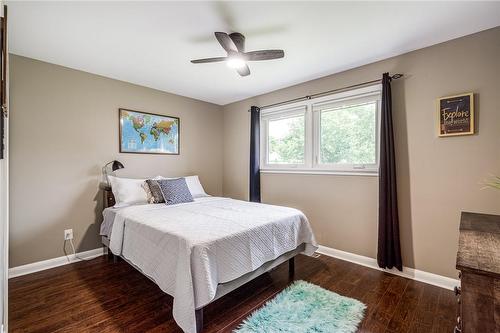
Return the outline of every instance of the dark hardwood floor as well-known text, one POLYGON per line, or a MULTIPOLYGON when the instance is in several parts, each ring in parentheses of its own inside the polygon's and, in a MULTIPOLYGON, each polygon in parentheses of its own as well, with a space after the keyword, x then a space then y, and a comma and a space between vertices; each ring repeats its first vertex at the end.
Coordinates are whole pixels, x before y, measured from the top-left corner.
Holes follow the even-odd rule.
MULTIPOLYGON (((114 264, 101 257, 92 260, 64 266, 16 278, 9 280, 9 332, 182 332, 175 323, 171 315, 172 298, 164 293, 152 282, 123 261, 114 264)), ((455 315, 455 297, 451 291, 389 274, 326 256, 312 258, 299 255, 296 260, 296 279, 306 280, 343 295, 355 298, 365 303, 368 307, 359 332, 453 332, 455 315)), ((287 263, 265 274, 209 305, 205 309, 205 332, 231 332, 248 315, 289 285, 287 263)))

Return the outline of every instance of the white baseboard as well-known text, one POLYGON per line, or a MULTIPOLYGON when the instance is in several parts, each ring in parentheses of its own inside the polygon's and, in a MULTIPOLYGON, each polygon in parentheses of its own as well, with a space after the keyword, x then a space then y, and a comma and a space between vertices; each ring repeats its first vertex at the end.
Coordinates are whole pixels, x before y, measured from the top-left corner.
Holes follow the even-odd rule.
MULTIPOLYGON (((456 286, 460 285, 459 280, 407 267, 404 267, 402 272, 396 269, 383 269, 378 266, 376 259, 347 252, 319 245, 318 253, 354 263, 396 275, 452 290, 456 286)), ((93 250, 77 253, 78 259, 75 255, 65 256, 60 257, 15 267, 9 269, 9 278, 16 277, 44 270, 72 263, 82 260, 78 258, 86 259, 91 259, 103 255, 103 249, 99 248, 93 250)))
POLYGON ((20 276, 44 270, 68 264, 80 261, 83 259, 92 259, 97 257, 103 255, 103 248, 99 248, 91 250, 77 253, 76 256, 74 255, 63 256, 56 258, 46 260, 32 263, 20 266, 9 268, 8 273, 9 279, 11 278, 20 276))
POLYGON ((396 269, 383 269, 378 266, 376 259, 347 252, 320 245, 317 252, 325 255, 354 263, 371 268, 418 281, 426 283, 447 289, 453 290, 454 287, 461 285, 459 280, 411 268, 403 267, 403 272, 396 269))

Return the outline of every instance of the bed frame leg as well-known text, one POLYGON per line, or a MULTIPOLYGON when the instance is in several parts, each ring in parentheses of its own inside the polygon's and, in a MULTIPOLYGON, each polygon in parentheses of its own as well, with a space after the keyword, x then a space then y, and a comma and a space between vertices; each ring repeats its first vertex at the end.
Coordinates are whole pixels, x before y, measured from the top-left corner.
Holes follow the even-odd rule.
POLYGON ((195 310, 196 324, 196 331, 197 333, 201 333, 203 330, 203 308, 202 308, 195 310))
POLYGON ((119 258, 119 257, 113 254, 107 246, 103 245, 104 251, 105 254, 106 252, 107 258, 108 260, 112 259, 113 261, 113 263, 117 263, 119 258))
POLYGON ((294 257, 290 259, 289 259, 288 263, 289 273, 289 279, 293 279, 293 278, 295 274, 295 257, 294 257))
POLYGON ((110 260, 111 259, 113 255, 107 246, 103 245, 104 252, 107 258, 107 260, 110 260))

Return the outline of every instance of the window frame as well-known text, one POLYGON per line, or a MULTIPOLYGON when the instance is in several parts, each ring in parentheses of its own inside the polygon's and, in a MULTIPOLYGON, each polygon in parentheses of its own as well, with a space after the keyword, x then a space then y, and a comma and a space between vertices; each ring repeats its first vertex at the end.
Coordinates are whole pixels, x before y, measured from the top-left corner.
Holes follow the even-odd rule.
POLYGON ((378 176, 380 157, 380 121, 381 99, 381 84, 377 84, 368 86, 310 99, 268 109, 261 111, 261 136, 260 141, 261 159, 261 171, 265 173, 294 173, 317 174, 362 175, 374 176, 378 176), (372 164, 354 164, 320 163, 320 117, 321 111, 324 111, 326 106, 348 105, 357 104, 361 101, 371 101, 376 100, 375 121, 375 155, 376 163, 372 164), (305 143, 304 150, 304 164, 272 164, 268 163, 268 128, 269 120, 284 118, 291 115, 296 114, 298 110, 303 110, 305 123, 304 136, 305 143))
POLYGON ((379 163, 380 119, 380 111, 381 101, 377 92, 355 97, 313 104, 312 108, 314 125, 313 126, 314 130, 313 149, 314 159, 313 168, 320 170, 333 170, 339 172, 351 172, 355 171, 374 172, 378 172, 379 163), (356 163, 349 164, 345 163, 321 163, 321 112, 329 109, 338 107, 365 104, 367 104, 372 101, 376 102, 375 117, 375 162, 366 164, 356 163))
POLYGON ((296 170, 299 169, 305 169, 309 164, 308 157, 308 153, 310 149, 307 145, 308 128, 307 125, 308 121, 307 118, 308 114, 306 106, 292 106, 288 105, 285 107, 273 109, 273 112, 269 112, 261 113, 260 121, 261 135, 260 145, 261 147, 261 152, 266 152, 261 155, 261 165, 265 166, 265 169, 281 170, 292 169, 296 170), (304 163, 301 164, 297 163, 269 163, 268 156, 269 158, 269 139, 268 135, 269 127, 269 121, 291 118, 300 115, 304 115, 304 163))

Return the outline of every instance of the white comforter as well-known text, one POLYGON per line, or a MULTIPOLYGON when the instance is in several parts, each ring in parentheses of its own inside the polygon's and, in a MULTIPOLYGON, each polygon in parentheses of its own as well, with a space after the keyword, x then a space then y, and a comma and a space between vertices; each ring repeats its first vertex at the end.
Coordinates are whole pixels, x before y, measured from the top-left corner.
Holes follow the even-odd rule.
POLYGON ((110 242, 110 249, 114 254, 122 255, 146 275, 153 279, 162 290, 174 297, 173 316, 180 327, 187 333, 195 333, 195 308, 199 308, 209 303, 215 296, 218 284, 230 281, 256 269, 266 262, 272 260, 304 243, 306 247, 304 253, 310 255, 317 249, 315 239, 307 219, 303 213, 295 209, 247 202, 225 198, 209 197, 190 203, 168 206, 164 204, 131 206, 117 211, 112 227, 110 242))

